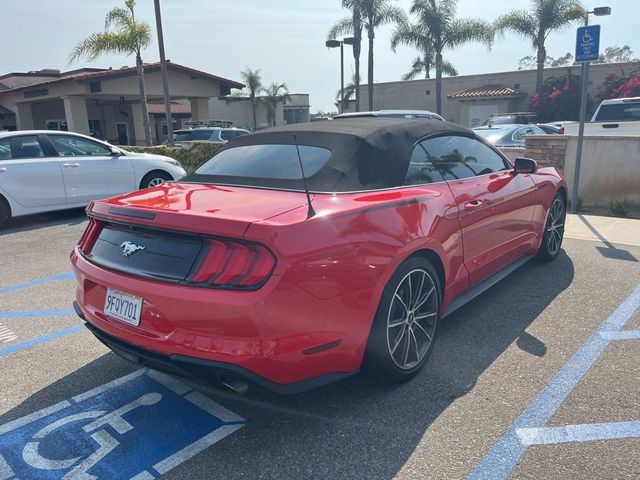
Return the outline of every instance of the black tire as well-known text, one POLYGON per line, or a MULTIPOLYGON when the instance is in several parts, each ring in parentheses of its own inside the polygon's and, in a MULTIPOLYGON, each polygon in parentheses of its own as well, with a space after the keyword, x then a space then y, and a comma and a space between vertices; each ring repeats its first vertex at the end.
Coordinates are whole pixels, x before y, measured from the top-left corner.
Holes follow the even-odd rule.
POLYGON ((11 213, 9 208, 8 206, 4 201, 0 195, 0 228, 4 226, 11 217, 11 213))
POLYGON ((435 340, 436 329, 439 318, 438 310, 441 303, 442 294, 437 272, 428 260, 420 257, 411 257, 402 264, 393 275, 384 290, 371 330, 363 363, 363 371, 367 374, 389 383, 401 383, 412 379, 422 368, 431 354, 435 340), (407 279, 415 285, 409 293, 407 279), (400 297, 402 301, 397 300, 396 293, 400 297), (415 295, 414 290, 422 292, 415 295), (419 285, 422 278, 423 284, 419 285))
POLYGON ((156 186, 168 181, 172 181, 173 177, 168 173, 160 170, 156 170, 148 173, 143 178, 140 184, 140 189, 149 188, 156 186))
POLYGON ((566 203, 563 197, 560 193, 556 193, 550 207, 541 245, 538 251, 536 258, 541 261, 545 262, 549 262, 555 259, 558 255, 560 251, 564 235, 566 216, 566 203))

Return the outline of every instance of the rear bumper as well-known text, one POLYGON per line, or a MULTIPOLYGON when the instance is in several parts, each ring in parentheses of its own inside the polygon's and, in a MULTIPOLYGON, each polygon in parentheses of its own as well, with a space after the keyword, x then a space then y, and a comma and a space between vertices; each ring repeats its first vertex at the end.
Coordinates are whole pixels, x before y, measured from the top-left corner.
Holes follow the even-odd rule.
POLYGON ((126 358, 160 369, 209 377, 213 380, 229 375, 245 379, 279 393, 295 393, 346 377, 359 371, 369 326, 352 322, 349 308, 344 308, 344 299, 319 300, 285 279, 274 275, 264 287, 256 291, 238 292, 190 287, 149 280, 110 270, 95 264, 74 251, 71 258, 78 283, 76 293, 76 311, 87 323, 90 330, 109 347, 126 358), (133 326, 106 316, 104 311, 106 288, 113 288, 144 298, 140 326, 133 326))
POLYGON ((73 307, 79 317, 85 321, 85 326, 94 336, 115 353, 128 361, 154 369, 176 374, 190 376, 220 383, 230 379, 241 379, 269 390, 280 395, 292 395, 323 386, 348 377, 359 372, 343 373, 332 373, 306 380, 289 384, 281 384, 270 381, 242 367, 236 365, 181 355, 164 355, 135 346, 114 337, 101 330, 87 321, 77 302, 73 302, 73 307))

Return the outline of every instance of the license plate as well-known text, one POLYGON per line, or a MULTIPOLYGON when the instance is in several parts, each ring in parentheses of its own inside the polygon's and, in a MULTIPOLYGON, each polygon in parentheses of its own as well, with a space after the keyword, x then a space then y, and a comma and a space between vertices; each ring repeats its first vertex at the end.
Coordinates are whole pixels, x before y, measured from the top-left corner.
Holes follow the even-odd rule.
POLYGON ((142 298, 107 287, 104 310, 105 314, 135 326, 139 326, 143 302, 142 298))

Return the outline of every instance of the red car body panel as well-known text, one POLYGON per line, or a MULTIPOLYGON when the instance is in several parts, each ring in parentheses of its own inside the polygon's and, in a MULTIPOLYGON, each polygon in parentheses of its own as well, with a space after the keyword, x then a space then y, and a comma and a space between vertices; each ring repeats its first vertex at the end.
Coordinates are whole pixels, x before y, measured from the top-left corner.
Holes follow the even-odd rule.
POLYGON ((211 235, 261 243, 271 250, 278 261, 272 274, 263 287, 252 291, 233 291, 174 284, 135 276, 96 265, 76 247, 70 258, 78 281, 76 299, 84 319, 96 328, 131 345, 164 355, 179 355, 238 366, 274 384, 286 385, 333 373, 352 373, 360 368, 372 323, 384 288, 399 265, 414 253, 429 255, 443 279, 442 314, 453 299, 519 257, 538 251, 547 215, 554 193, 567 187, 555 169, 549 168, 530 174, 496 173, 463 180, 358 193, 312 194, 316 215, 308 219, 305 193, 253 188, 187 184, 169 184, 94 203, 87 208, 89 216, 103 221, 142 225, 155 229, 211 235), (103 314, 107 286, 145 299, 140 325, 135 327, 103 314), (132 217, 129 212, 147 212, 146 218, 132 217))

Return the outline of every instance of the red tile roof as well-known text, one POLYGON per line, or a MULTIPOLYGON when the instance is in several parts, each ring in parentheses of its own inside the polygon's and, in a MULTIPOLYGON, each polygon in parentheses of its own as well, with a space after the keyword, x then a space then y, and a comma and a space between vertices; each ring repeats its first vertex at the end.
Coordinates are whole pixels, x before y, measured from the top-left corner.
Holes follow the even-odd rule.
MULTIPOLYGON (((77 70, 64 74, 59 78, 38 83, 22 86, 10 90, 15 91, 59 83, 71 80, 81 82, 121 77, 125 76, 136 75, 137 71, 136 67, 124 67, 119 69, 108 69, 100 71, 87 73, 81 70, 77 70)), ((234 89, 240 89, 244 88, 244 84, 175 63, 168 62, 166 68, 193 76, 215 81, 234 89)), ((152 72, 160 70, 160 62, 144 64, 145 72, 152 72)))
MULTIPOLYGON (((181 104, 177 103, 171 103, 171 113, 175 115, 191 115, 191 109, 190 105, 181 104)), ((157 104, 149 103, 148 106, 148 111, 150 115, 165 115, 165 104, 157 104)))
POLYGON ((488 85, 468 90, 456 92, 447 96, 448 99, 470 99, 479 98, 512 97, 527 95, 525 93, 513 88, 506 87, 498 85, 488 85))

